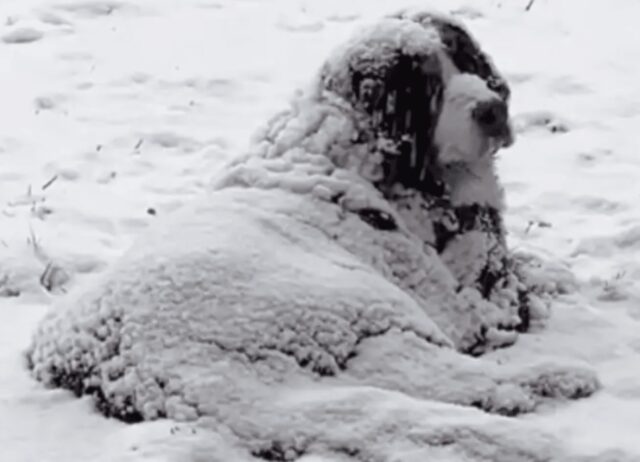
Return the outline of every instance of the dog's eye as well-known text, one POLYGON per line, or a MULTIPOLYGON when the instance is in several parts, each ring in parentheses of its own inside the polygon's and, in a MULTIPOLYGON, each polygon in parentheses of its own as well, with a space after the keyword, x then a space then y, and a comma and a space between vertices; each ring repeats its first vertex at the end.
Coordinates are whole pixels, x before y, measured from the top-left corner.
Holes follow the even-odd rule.
POLYGON ((508 102, 510 97, 510 90, 506 83, 494 77, 488 77, 487 84, 488 88, 498 94, 504 101, 508 102))
POLYGON ((389 213, 373 208, 364 208, 357 211, 358 215, 364 222, 377 229, 385 231, 393 231, 399 229, 395 220, 389 213))

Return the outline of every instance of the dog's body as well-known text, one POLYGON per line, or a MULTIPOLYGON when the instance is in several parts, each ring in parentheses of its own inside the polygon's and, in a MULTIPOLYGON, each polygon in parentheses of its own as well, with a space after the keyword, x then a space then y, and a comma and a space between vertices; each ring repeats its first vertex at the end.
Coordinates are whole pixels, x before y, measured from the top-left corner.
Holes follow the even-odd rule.
POLYGON ((288 385, 337 383, 376 386, 422 398, 469 405, 506 415, 530 411, 547 398, 574 398, 591 394, 599 384, 588 370, 552 366, 504 369, 457 352, 477 353, 513 343, 523 322, 518 291, 525 290, 512 270, 501 219, 503 196, 494 172, 493 153, 512 141, 506 113, 508 90, 483 54, 469 52, 469 42, 450 51, 461 32, 434 16, 395 16, 363 32, 325 64, 313 89, 296 100, 291 109, 275 117, 258 136, 251 153, 235 161, 218 176, 211 194, 158 224, 97 283, 46 317, 28 354, 35 376, 44 382, 97 396, 102 412, 128 420, 168 417, 183 419, 214 415, 232 421, 266 406, 272 413, 285 412, 264 398, 288 385))

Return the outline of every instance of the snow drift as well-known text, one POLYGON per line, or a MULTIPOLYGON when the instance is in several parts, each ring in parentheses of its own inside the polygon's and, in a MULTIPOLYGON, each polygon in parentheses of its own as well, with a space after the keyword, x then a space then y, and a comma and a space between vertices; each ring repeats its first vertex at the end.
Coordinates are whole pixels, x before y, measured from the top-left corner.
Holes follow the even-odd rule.
POLYGON ((533 411, 544 402, 587 397, 599 387, 595 374, 577 364, 497 364, 473 356, 514 343, 520 333, 544 321, 549 287, 527 272, 526 262, 509 254, 502 222, 503 196, 494 168, 494 153, 513 142, 508 113, 509 89, 495 67, 461 25, 432 13, 402 12, 361 31, 326 62, 313 85, 260 131, 248 153, 234 161, 215 180, 210 194, 159 221, 117 263, 90 285, 70 295, 41 322, 27 356, 35 377, 48 385, 68 388, 78 395, 93 395, 101 412, 131 422, 165 417, 178 420, 199 420, 206 426, 229 432, 246 454, 269 460, 291 460, 319 452, 363 460, 430 456, 436 460, 553 460, 562 450, 550 437, 532 432, 526 438, 510 436, 510 429, 526 425, 458 405, 509 416, 533 411))

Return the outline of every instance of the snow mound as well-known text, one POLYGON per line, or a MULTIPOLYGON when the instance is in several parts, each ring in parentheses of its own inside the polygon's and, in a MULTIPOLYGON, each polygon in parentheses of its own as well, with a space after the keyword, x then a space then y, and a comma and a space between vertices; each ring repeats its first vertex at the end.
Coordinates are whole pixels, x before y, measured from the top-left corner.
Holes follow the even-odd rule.
POLYGON ((5 33, 2 37, 2 41, 7 44, 22 44, 34 42, 39 40, 43 38, 44 34, 39 30, 32 28, 25 27, 23 28, 17 28, 9 32, 5 33))
POLYGON ((522 424, 450 404, 468 406, 507 416, 533 411, 544 402, 588 397, 600 387, 595 374, 579 365, 558 363, 499 364, 469 356, 512 344, 542 310, 530 308, 545 297, 544 282, 528 286, 524 267, 508 253, 502 219, 502 192, 494 171, 493 153, 513 142, 507 111, 508 96, 495 69, 464 29, 437 16, 403 13, 361 31, 323 66, 314 85, 260 131, 249 153, 231 163, 214 183, 210 193, 157 222, 116 264, 85 288, 71 294, 41 322, 27 356, 35 377, 48 385, 67 388, 79 395, 93 395, 101 412, 131 422, 161 418, 209 421, 232 432, 253 456, 269 460, 293 460, 304 455, 327 452, 367 461, 388 451, 421 451, 439 461, 458 454, 475 461, 506 453, 505 460, 549 460, 549 437, 509 438, 509 430, 522 424), (383 404, 398 394, 405 399, 396 412, 386 411, 383 404))

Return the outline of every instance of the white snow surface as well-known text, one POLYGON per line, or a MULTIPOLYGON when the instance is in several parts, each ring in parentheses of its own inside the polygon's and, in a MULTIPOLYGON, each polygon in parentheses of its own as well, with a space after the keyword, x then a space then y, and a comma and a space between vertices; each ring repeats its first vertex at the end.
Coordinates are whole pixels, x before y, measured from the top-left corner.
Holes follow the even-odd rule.
POLYGON ((362 460, 514 460, 555 460, 630 461, 640 459, 636 428, 640 425, 638 297, 638 193, 634 135, 639 116, 638 76, 636 26, 640 5, 633 1, 539 0, 525 13, 526 2, 466 1, 430 2, 461 16, 507 77, 513 89, 512 109, 519 135, 516 145, 500 154, 500 174, 507 193, 507 219, 511 245, 559 262, 576 274, 579 288, 553 303, 551 319, 544 330, 521 336, 515 346, 488 354, 487 362, 529 365, 561 356, 588 364, 597 370, 604 389, 586 400, 545 405, 535 413, 515 419, 497 417, 461 407, 419 399, 417 395, 340 384, 322 390, 303 380, 270 399, 278 410, 295 409, 298 421, 271 419, 272 428, 255 428, 261 414, 272 412, 256 406, 230 430, 212 422, 181 424, 165 420, 129 426, 100 416, 86 399, 77 399, 65 391, 45 389, 27 374, 21 355, 42 316, 64 292, 79 285, 99 283, 105 269, 152 223, 202 192, 220 164, 243 150, 254 130, 283 105, 296 87, 306 84, 326 55, 361 23, 398 9, 397 1, 318 2, 283 0, 86 2, 17 0, 0 4, 5 21, 0 34, 1 102, 0 167, 0 272, 0 358, 0 460, 198 461, 239 460, 248 457, 241 438, 255 445, 279 436, 290 450, 298 445, 316 452, 298 460, 341 460, 370 443, 372 453, 355 454, 362 460), (297 439, 324 433, 324 439, 311 444, 297 439), (44 292, 39 276, 55 290, 44 292))

